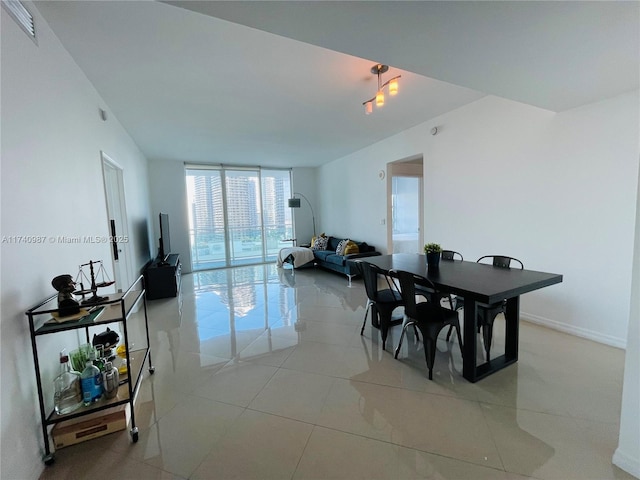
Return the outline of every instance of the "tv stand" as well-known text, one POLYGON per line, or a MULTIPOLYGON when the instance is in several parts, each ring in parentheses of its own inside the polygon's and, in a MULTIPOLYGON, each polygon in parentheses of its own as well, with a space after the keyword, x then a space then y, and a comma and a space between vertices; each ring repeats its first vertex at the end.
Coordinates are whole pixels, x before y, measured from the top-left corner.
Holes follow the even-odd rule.
POLYGON ((152 261, 146 268, 144 273, 145 281, 146 295, 148 300, 172 297, 177 297, 181 284, 181 266, 179 254, 169 254, 165 260, 158 258, 152 261))

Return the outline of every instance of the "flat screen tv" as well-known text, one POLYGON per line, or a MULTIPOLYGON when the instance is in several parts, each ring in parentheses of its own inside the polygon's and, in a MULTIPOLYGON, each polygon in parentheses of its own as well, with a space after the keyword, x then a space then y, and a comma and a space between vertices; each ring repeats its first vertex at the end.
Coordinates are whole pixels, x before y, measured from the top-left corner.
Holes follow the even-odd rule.
POLYGON ((170 240, 169 221, 168 214, 164 213, 160 213, 159 216, 160 229, 159 250, 158 259, 164 263, 171 252, 170 240))

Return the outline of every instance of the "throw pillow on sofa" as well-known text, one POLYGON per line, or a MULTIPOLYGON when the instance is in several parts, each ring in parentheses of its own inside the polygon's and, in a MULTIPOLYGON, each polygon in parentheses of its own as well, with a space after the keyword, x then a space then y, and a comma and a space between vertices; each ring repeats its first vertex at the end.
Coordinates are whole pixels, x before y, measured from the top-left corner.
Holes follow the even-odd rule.
MULTIPOLYGON (((319 237, 313 236, 309 244, 310 248, 312 248, 315 242, 315 240, 319 237)), ((325 233, 324 232, 319 235, 322 237, 326 237, 325 233)))
POLYGON ((312 245, 312 250, 325 250, 327 245, 328 239, 329 238, 324 236, 320 236, 315 239, 315 240, 312 245))
POLYGON ((347 255, 352 254, 359 253, 359 249, 356 243, 350 240, 349 240, 345 248, 343 255, 347 255))
POLYGON ((345 254, 345 250, 350 240, 348 239, 342 239, 338 244, 336 250, 336 254, 341 256, 345 254))

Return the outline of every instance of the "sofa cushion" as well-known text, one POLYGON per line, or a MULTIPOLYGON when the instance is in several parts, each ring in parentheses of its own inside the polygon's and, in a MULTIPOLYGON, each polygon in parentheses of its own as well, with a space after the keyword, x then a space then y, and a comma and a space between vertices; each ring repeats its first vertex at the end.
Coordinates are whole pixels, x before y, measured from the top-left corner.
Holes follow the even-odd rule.
POLYGON ((345 264, 345 258, 344 256, 329 252, 329 255, 326 256, 325 259, 326 262, 342 266, 345 264))
POLYGON ((327 250, 314 250, 314 257, 319 260, 324 261, 326 261, 326 258, 330 255, 335 255, 335 252, 327 250))
POLYGON ((329 235, 328 240, 326 247, 326 250, 330 250, 335 253, 336 250, 338 245, 342 238, 338 238, 330 236, 329 235))

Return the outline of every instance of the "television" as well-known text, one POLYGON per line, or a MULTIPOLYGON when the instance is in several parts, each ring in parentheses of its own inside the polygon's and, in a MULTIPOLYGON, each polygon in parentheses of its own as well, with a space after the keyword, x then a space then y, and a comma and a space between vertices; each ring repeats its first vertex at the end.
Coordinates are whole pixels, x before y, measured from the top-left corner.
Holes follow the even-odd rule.
POLYGON ((171 252, 170 240, 169 221, 168 214, 164 213, 160 213, 159 216, 160 231, 158 259, 164 263, 171 252))

